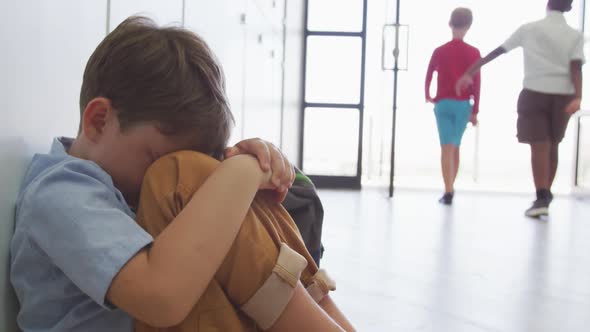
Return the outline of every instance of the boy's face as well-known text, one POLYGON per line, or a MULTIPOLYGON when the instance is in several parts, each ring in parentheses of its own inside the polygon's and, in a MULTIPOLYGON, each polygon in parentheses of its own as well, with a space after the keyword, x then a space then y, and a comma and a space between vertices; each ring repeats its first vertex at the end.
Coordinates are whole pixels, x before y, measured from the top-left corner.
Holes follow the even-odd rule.
POLYGON ((193 146, 190 139, 183 137, 176 137, 163 135, 154 124, 138 124, 122 132, 115 115, 114 118, 106 121, 100 138, 94 146, 92 160, 98 163, 112 178, 115 186, 121 191, 129 205, 137 207, 141 187, 144 176, 149 166, 160 157, 171 152, 182 150, 189 150, 193 146))

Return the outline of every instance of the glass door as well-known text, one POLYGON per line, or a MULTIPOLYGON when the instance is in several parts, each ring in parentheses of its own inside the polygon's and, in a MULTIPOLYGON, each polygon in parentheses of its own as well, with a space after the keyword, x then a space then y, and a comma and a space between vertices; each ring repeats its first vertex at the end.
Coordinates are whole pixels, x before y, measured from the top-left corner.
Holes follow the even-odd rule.
POLYGON ((365 71, 365 48, 367 0, 306 0, 306 9, 304 60, 304 77, 300 163, 303 171, 310 176, 317 187, 346 188, 360 189, 361 184, 365 71))

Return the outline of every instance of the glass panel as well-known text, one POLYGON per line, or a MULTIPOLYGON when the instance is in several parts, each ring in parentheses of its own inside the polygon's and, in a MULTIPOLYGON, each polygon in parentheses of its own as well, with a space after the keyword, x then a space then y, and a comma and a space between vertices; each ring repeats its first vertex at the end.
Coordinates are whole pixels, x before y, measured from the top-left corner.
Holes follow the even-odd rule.
POLYGON ((590 115, 587 115, 580 118, 580 144, 579 149, 578 172, 578 186, 584 188, 590 188, 590 115))
POLYGON ((312 31, 333 31, 358 32, 362 31, 363 0, 309 0, 308 11, 308 29, 312 31))
POLYGON ((341 103, 355 104, 359 103, 360 97, 361 60, 362 52, 362 42, 361 38, 355 37, 328 37, 312 36, 308 38, 306 77, 306 102, 341 103))
POLYGON ((309 108, 305 108, 304 160, 304 172, 311 175, 344 176, 357 176, 357 171, 358 151, 359 113, 359 109, 309 108))

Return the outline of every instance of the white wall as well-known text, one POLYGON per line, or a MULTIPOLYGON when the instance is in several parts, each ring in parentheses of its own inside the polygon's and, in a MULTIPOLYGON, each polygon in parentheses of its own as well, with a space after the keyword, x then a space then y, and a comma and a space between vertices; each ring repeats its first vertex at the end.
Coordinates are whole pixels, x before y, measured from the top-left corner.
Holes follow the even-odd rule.
POLYGON ((246 0, 219 0, 206 2, 198 0, 187 0, 185 4, 185 27, 190 29, 204 38, 221 63, 226 77, 226 88, 230 104, 236 123, 232 137, 232 143, 243 137, 242 128, 242 120, 244 116, 244 104, 245 42, 246 32, 245 23, 241 23, 246 13, 246 0))
POLYGON ((299 138, 300 140, 301 126, 302 90, 303 78, 302 74, 303 66, 303 46, 304 39, 303 35, 304 31, 304 1, 298 0, 286 0, 285 35, 284 64, 284 85, 282 97, 283 124, 282 135, 282 150, 288 157, 294 163, 299 161, 300 155, 299 151, 300 147, 299 138))
MULTIPOLYGON (((278 145, 282 142, 290 159, 296 162, 298 147, 298 103, 301 71, 296 69, 287 74, 289 93, 285 93, 285 131, 281 132, 281 100, 283 45, 283 7, 286 0, 109 0, 82 1, 76 0, 14 0, 0 2, 0 109, 2 116, 0 127, 0 331, 14 331, 16 307, 8 305, 14 301, 8 280, 8 244, 13 230, 14 202, 24 171, 34 152, 47 152, 54 136, 76 136, 79 117, 79 94, 84 67, 91 53, 105 35, 129 15, 140 14, 154 18, 159 25, 182 24, 203 36, 222 63, 227 79, 228 94, 236 120, 233 142, 245 137, 258 136, 269 140, 278 145)), ((301 30, 294 30, 286 35, 294 40, 286 42, 290 51, 287 61, 297 66, 302 45, 301 30)), ((289 19, 294 26, 301 26, 303 18, 300 3, 297 14, 289 19)))
POLYGON ((87 59, 99 41, 104 37, 106 17, 106 1, 94 1, 90 2, 73 0, 49 1, 29 1, 0 1, 0 44, 2 48, 0 55, 0 108, 2 115, 0 126, 0 243, 0 331, 14 331, 14 307, 9 306, 11 291, 7 280, 8 254, 8 244, 12 231, 15 196, 27 164, 33 152, 48 151, 52 137, 59 135, 75 135, 79 116, 78 98, 83 70, 87 59))
POLYGON ((186 0, 185 17, 185 26, 202 36, 208 43, 221 62, 226 76, 228 95, 236 123, 231 142, 250 137, 260 137, 270 141, 279 146, 281 142, 281 90, 282 72, 281 68, 282 50, 282 36, 283 0, 218 0, 214 2, 207 2, 195 0, 186 0))
POLYGON ((244 105, 243 132, 245 137, 257 136, 280 145, 281 114, 275 110, 280 110, 280 92, 282 75, 281 68, 282 46, 282 29, 281 20, 276 21, 283 16, 282 6, 277 5, 283 1, 262 0, 256 1, 248 0, 246 19, 247 26, 246 35, 246 53, 245 92, 246 97, 244 105))
POLYGON ((164 1, 160 0, 110 0, 108 26, 109 31, 115 30, 116 26, 128 17, 134 15, 140 15, 149 17, 161 25, 173 24, 176 25, 182 25, 183 15, 183 0, 168 0, 164 1))

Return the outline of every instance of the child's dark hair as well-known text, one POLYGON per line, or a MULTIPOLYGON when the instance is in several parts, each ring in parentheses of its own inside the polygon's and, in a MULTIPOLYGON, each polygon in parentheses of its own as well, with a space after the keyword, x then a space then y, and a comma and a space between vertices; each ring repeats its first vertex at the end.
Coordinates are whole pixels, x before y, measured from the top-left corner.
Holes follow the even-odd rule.
POLYGON ((473 16, 471 10, 467 8, 460 8, 453 10, 449 24, 452 28, 459 29, 469 28, 473 21, 473 16))
POLYGON ((567 12, 571 10, 572 6, 573 0, 549 0, 547 6, 549 9, 563 12, 567 12))
POLYGON ((140 123, 154 123, 164 135, 190 135, 194 136, 196 150, 220 158, 229 138, 233 119, 226 96, 223 72, 206 43, 197 35, 187 30, 176 27, 159 27, 150 19, 143 17, 130 17, 123 22, 100 43, 89 59, 84 74, 80 97, 80 109, 82 113, 91 99, 98 97, 108 98, 117 114, 122 130, 126 129, 140 123))

